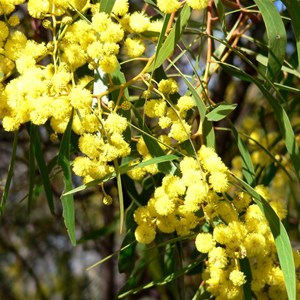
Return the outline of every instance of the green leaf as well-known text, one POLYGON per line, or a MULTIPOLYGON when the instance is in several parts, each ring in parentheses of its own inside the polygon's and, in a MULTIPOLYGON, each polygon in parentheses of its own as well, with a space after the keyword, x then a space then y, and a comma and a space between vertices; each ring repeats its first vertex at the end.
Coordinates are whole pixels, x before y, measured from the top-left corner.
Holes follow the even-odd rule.
POLYGON ((49 170, 44 159, 43 151, 42 150, 40 138, 38 133, 37 133, 35 141, 35 157, 40 173, 44 189, 48 204, 50 210, 52 214, 55 214, 55 209, 51 184, 49 177, 49 170))
POLYGON ((246 278, 246 282, 243 286, 244 296, 244 300, 251 300, 253 299, 251 289, 252 276, 250 264, 248 259, 247 257, 239 260, 241 269, 241 271, 245 274, 246 278))
POLYGON ((248 193, 252 196, 255 202, 259 207, 264 214, 268 221, 274 238, 280 263, 281 268, 283 272, 284 277, 289 300, 296 300, 296 277, 295 268, 292 249, 290 241, 287 233, 284 226, 280 220, 277 215, 267 201, 262 197, 249 185, 245 182, 237 178, 236 178, 243 186, 248 193))
POLYGON ((300 155, 299 148, 296 141, 294 132, 287 114, 283 107, 270 91, 266 88, 262 82, 258 79, 249 75, 243 71, 233 66, 220 62, 222 68, 231 74, 239 78, 253 83, 257 85, 257 86, 261 91, 264 95, 271 106, 274 112, 280 131, 281 135, 285 141, 285 145, 293 163, 293 164, 298 181, 300 181, 300 155))
POLYGON ((37 131, 37 127, 33 124, 29 124, 30 148, 29 146, 29 164, 28 168, 29 174, 29 183, 28 190, 29 188, 28 195, 28 211, 30 214, 32 206, 33 202, 33 198, 35 182, 35 176, 36 172, 35 167, 35 148, 37 131))
POLYGON ((293 29, 296 42, 296 46, 298 55, 298 67, 300 64, 300 20, 299 16, 300 8, 300 4, 299 0, 284 0, 282 1, 287 8, 288 11, 291 17, 291 21, 293 29))
POLYGON ((262 15, 266 28, 268 39, 268 63, 266 73, 265 75, 273 81, 279 74, 285 57, 287 40, 285 28, 284 24, 278 11, 274 5, 272 0, 254 0, 258 7, 262 15))
POLYGON ((174 160, 178 160, 179 157, 175 155, 164 155, 162 156, 156 157, 142 162, 135 165, 134 165, 129 166, 130 162, 128 162, 120 166, 119 167, 119 172, 122 174, 124 174, 131 170, 143 167, 154 164, 160 164, 166 162, 172 161, 174 160))
POLYGON ((72 125, 72 120, 73 116, 71 116, 68 125, 62 138, 58 158, 58 163, 61 167, 63 171, 64 177, 64 192, 61 197, 63 212, 64 221, 67 229, 70 240, 73 246, 77 245, 76 244, 75 227, 75 217, 74 200, 72 194, 67 194, 67 192, 72 190, 72 177, 70 163, 70 144, 72 125))
POLYGON ((225 20, 225 12, 224 7, 221 0, 214 0, 215 6, 217 10, 219 19, 222 27, 223 32, 227 32, 225 20))
POLYGON ((12 152, 9 166, 7 176, 3 193, 1 200, 0 207, 1 215, 3 215, 4 210, 8 196, 13 176, 14 162, 15 164, 17 146, 18 142, 18 131, 14 131, 14 136, 12 148, 12 152))
POLYGON ((175 23, 169 34, 162 45, 161 48, 157 48, 156 56, 153 64, 151 69, 149 70, 153 71, 165 62, 167 59, 173 52, 175 48, 177 43, 182 35, 186 25, 189 19, 191 10, 187 4, 186 4, 180 12, 178 16, 178 18, 175 23))
MULTIPOLYGON (((138 111, 134 109, 134 113, 137 119, 139 126, 139 128, 142 128, 144 133, 143 138, 148 149, 152 157, 160 157, 165 155, 164 151, 154 137, 152 137, 152 134, 150 130, 145 123, 141 117, 138 111)), ((176 170, 177 169, 173 163, 171 162, 165 161, 167 162, 163 162, 158 166, 159 170, 165 174, 173 174, 176 170)))
POLYGON ((118 263, 119 272, 122 273, 126 272, 124 273, 130 274, 132 271, 134 267, 135 263, 135 259, 136 259, 134 254, 136 246, 136 241, 134 233, 136 228, 132 227, 127 231, 127 232, 121 246, 122 250, 119 252, 118 263))
POLYGON ((240 136, 240 135, 232 123, 231 128, 232 128, 232 132, 237 142, 237 144, 242 160, 242 172, 246 182, 252 186, 255 185, 255 180, 256 182, 254 167, 252 162, 251 157, 246 146, 242 140, 240 136))
POLYGON ((137 287, 130 290, 124 291, 123 290, 119 292, 118 298, 124 298, 128 296, 128 295, 135 294, 142 290, 150 288, 154 286, 158 286, 165 285, 173 281, 189 272, 190 269, 194 268, 198 263, 198 261, 195 261, 183 268, 166 276, 161 280, 155 280, 137 287))
POLYGON ((108 14, 110 14, 114 5, 116 0, 101 0, 100 7, 100 12, 104 12, 108 14))
POLYGON ((213 122, 219 121, 223 119, 229 115, 237 106, 237 104, 235 104, 221 103, 206 115, 207 120, 210 121, 215 121, 213 122))
POLYGON ((201 94, 202 90, 202 86, 200 85, 197 91, 195 88, 182 72, 180 70, 176 65, 171 63, 173 66, 182 77, 193 97, 197 106, 200 117, 200 120, 202 124, 202 133, 204 142, 207 146, 215 148, 215 134, 213 129, 212 122, 208 121, 206 117, 206 107, 203 101, 200 97, 199 95, 201 94))

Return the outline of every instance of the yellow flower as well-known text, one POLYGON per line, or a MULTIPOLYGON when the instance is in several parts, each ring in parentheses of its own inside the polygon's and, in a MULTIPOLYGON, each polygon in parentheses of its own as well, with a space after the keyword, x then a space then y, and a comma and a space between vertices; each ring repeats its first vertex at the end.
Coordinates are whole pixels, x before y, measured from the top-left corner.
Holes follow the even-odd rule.
POLYGON ((224 268, 227 265, 228 261, 227 255, 225 249, 221 247, 215 247, 209 252, 208 257, 208 262, 211 268, 212 267, 220 269, 224 268))
POLYGON ((203 9, 207 7, 209 3, 209 0, 187 0, 186 3, 193 9, 199 10, 203 9))
POLYGON ((150 24, 150 20, 148 16, 144 15, 144 13, 140 12, 134 12, 129 18, 129 25, 134 32, 141 33, 147 30, 150 24))
POLYGON ((144 113, 148 116, 152 118, 158 117, 162 117, 165 114, 167 105, 166 106, 166 102, 162 99, 152 99, 147 101, 146 100, 144 107, 144 113))
POLYGON ((177 82, 173 79, 162 79, 158 84, 158 90, 165 95, 173 94, 179 91, 179 88, 177 82))
POLYGON ((165 233, 170 233, 174 232, 176 227, 177 221, 175 214, 169 214, 171 215, 163 216, 158 216, 156 222, 156 224, 159 230, 165 233))
POLYGON ((123 16, 128 12, 129 6, 128 0, 116 0, 112 10, 113 13, 119 16, 123 16))
POLYGON ((139 225, 146 224, 144 223, 149 224, 151 223, 153 218, 148 207, 147 207, 141 206, 143 207, 138 207, 134 212, 134 218, 135 222, 139 225))
POLYGON ((44 18, 45 14, 46 14, 49 12, 50 8, 50 4, 48 0, 41 0, 43 1, 37 0, 29 0, 27 8, 30 15, 35 18, 40 19, 44 18))
POLYGON ((199 233, 196 237, 195 244, 198 251, 203 253, 207 253, 209 252, 215 247, 216 243, 213 238, 212 234, 208 233, 199 233))
POLYGON ((188 96, 183 96, 179 98, 176 106, 180 112, 184 112, 187 111, 196 105, 194 99, 192 97, 188 96))
POLYGON ((245 239, 244 243, 243 243, 246 249, 246 256, 250 258, 253 257, 260 255, 265 255, 266 241, 265 237, 260 233, 254 233, 256 232, 252 233, 248 233, 245 239))
POLYGON ((104 73, 108 73, 109 74, 113 72, 118 66, 118 61, 116 56, 114 55, 107 55, 109 56, 104 56, 103 58, 99 60, 99 66, 102 70, 104 73))
POLYGON ((81 152, 88 156, 88 157, 92 159, 94 158, 98 158, 104 145, 104 144, 103 140, 96 135, 92 134, 85 134, 81 136, 80 137, 78 143, 79 148, 81 152))
POLYGON ((92 96, 90 91, 86 89, 78 87, 74 87, 71 91, 68 97, 69 97, 70 103, 75 109, 82 109, 91 107, 92 101, 92 96))
POLYGON ((160 10, 164 13, 166 14, 170 14, 177 11, 180 8, 181 4, 178 0, 157 0, 157 5, 160 10))
POLYGON ((209 177, 209 181, 214 191, 219 193, 223 193, 227 191, 229 187, 229 184, 227 174, 223 173, 224 172, 214 171, 216 172, 211 172, 211 174, 209 177))
POLYGON ((135 237, 138 242, 144 244, 149 244, 155 239, 156 233, 155 229, 151 226, 144 224, 137 226, 136 230, 135 231, 135 237))
POLYGON ((116 113, 110 113, 104 123, 104 126, 107 131, 111 133, 123 133, 127 127, 127 121, 125 117, 123 117, 116 113))
POLYGON ((246 283, 246 277, 244 273, 238 270, 234 270, 230 273, 229 278, 232 282, 234 285, 235 286, 241 286, 246 283))
POLYGON ((133 58, 141 56, 145 51, 146 48, 145 45, 141 39, 137 38, 132 38, 134 39, 128 38, 127 38, 124 43, 127 55, 133 58))
POLYGON ((9 29, 5 22, 1 21, 0 22, 0 42, 4 41, 8 36, 9 34, 9 29))
POLYGON ((110 21, 109 15, 103 12, 97 12, 92 18, 92 24, 91 24, 93 29, 97 31, 96 32, 100 33, 106 30, 109 25, 111 24, 111 19, 110 21))
POLYGON ((170 131, 168 135, 170 137, 175 139, 179 142, 182 142, 188 139, 189 139, 191 132, 191 125, 190 125, 184 120, 180 121, 177 121, 172 124, 170 131))
MULTIPOLYGON (((8 24, 13 27, 19 25, 20 23, 20 21, 19 16, 15 15, 11 15, 8 20, 8 24)), ((1 29, 0 31, 1 33, 1 29)))
POLYGON ((165 216, 173 213, 175 209, 175 204, 173 200, 171 199, 170 199, 166 194, 156 198, 155 207, 156 210, 159 215, 165 216))

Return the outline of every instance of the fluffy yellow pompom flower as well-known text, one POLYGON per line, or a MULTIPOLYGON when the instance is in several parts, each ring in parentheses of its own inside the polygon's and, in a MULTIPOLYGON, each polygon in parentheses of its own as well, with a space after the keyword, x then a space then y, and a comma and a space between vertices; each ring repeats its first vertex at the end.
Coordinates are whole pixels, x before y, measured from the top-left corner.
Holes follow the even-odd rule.
POLYGON ((199 233, 196 238, 195 243, 197 250, 202 253, 207 253, 209 252, 215 247, 216 243, 213 238, 212 234, 208 233, 199 233))
POLYGON ((27 8, 30 15, 35 18, 42 19, 45 15, 45 14, 49 12, 50 8, 50 4, 48 0, 39 1, 37 0, 29 0, 27 8))
POLYGON ((18 25, 20 24, 20 20, 18 16, 17 15, 14 15, 10 16, 8 20, 8 24, 13 27, 18 25))
POLYGON ((144 244, 149 244, 155 239, 156 233, 155 229, 151 226, 144 224, 137 226, 136 230, 135 231, 135 237, 138 242, 144 244))
POLYGON ((231 280, 235 287, 236 286, 242 286, 245 282, 246 284, 246 278, 244 273, 238 270, 234 270, 230 273, 229 278, 231 280))
POLYGON ((128 38, 125 41, 124 45, 125 45, 126 52, 128 56, 133 58, 141 56, 144 52, 146 48, 142 40, 137 38, 132 38, 134 39, 128 38))
POLYGON ((246 249, 246 256, 250 258, 256 256, 260 255, 264 255, 266 248, 266 240, 264 236, 260 233, 254 233, 248 233, 246 237, 244 243, 243 243, 246 249))
POLYGON ((25 47, 27 40, 26 36, 20 31, 14 31, 16 32, 11 33, 7 40, 4 48, 5 50, 5 55, 9 58, 14 61, 18 58, 25 47))
POLYGON ((128 0, 116 0, 114 5, 112 11, 114 14, 119 16, 123 16, 128 12, 129 6, 128 0))
POLYGON ((153 99, 146 101, 146 102, 144 106, 144 113, 148 116, 152 118, 158 117, 162 117, 165 114, 167 106, 165 101, 162 99, 153 99))
POLYGON ((99 157, 102 148, 104 144, 103 140, 98 137, 97 135, 91 134, 83 134, 79 139, 79 143, 78 141, 79 148, 81 151, 82 152, 91 158, 95 158, 99 157))
POLYGON ((203 9, 207 7, 209 3, 209 0, 187 0, 186 3, 193 9, 199 10, 203 9))
POLYGON ((188 96, 183 96, 179 98, 176 106, 180 112, 184 112, 187 111, 196 105, 194 99, 192 97, 188 96))
POLYGON ((209 252, 208 256, 208 260, 210 267, 214 267, 220 269, 224 268, 227 265, 228 261, 227 255, 225 249, 221 247, 215 247, 209 252))
POLYGON ((109 74, 113 72, 117 67, 118 65, 118 61, 116 56, 114 55, 110 55, 108 56, 104 56, 99 62, 99 66, 102 70, 104 73, 108 73, 109 74))
POLYGON ((71 91, 69 95, 70 104, 76 109, 84 109, 90 107, 92 102, 92 96, 90 91, 86 89, 83 89, 78 87, 74 87, 71 91))
POLYGON ((227 174, 222 172, 216 171, 217 172, 212 172, 209 178, 209 182, 211 185, 214 191, 220 193, 227 191, 229 184, 227 174))
POLYGON ((177 82, 173 79, 162 79, 158 84, 158 90, 165 95, 173 94, 179 91, 179 88, 177 82))
POLYGON ((155 208, 157 212, 159 215, 166 216, 173 213, 175 209, 175 205, 174 201, 167 196, 168 195, 164 195, 156 199, 155 206, 155 208))
POLYGON ((100 33, 106 30, 109 25, 110 25, 111 21, 108 14, 101 12, 97 12, 92 18, 92 22, 91 24, 93 29, 97 31, 97 33, 100 33))
POLYGON ((129 18, 129 25, 134 32, 141 33, 147 30, 150 24, 150 20, 149 17, 140 12, 134 12, 129 18))
POLYGON ((116 113, 110 113, 105 121, 105 125, 104 125, 106 129, 107 130, 112 133, 114 132, 117 133, 123 133, 127 127, 127 119, 121 116, 116 113))
POLYGON ((160 10, 161 11, 166 14, 170 14, 177 11, 180 8, 181 4, 178 0, 157 0, 157 5, 160 10))
POLYGON ((190 135, 191 131, 191 126, 184 120, 180 121, 174 122, 169 133, 169 137, 176 139, 178 142, 182 142, 188 139, 190 135))
POLYGON ((134 212, 134 219, 137 224, 140 225, 147 223, 150 224, 152 221, 153 217, 152 217, 149 209, 147 208, 149 207, 145 207, 141 206, 143 207, 138 207, 134 212))
POLYGON ((5 22, 1 21, 0 22, 0 42, 4 41, 8 36, 9 34, 9 29, 5 22))

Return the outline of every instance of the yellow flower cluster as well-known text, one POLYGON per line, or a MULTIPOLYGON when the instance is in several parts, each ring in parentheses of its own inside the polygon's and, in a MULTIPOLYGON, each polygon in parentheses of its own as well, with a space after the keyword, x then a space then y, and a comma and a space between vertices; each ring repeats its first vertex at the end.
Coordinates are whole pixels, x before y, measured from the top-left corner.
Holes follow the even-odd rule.
MULTIPOLYGON (((99 5, 86 0, 50 0, 40 1, 32 0, 26 1, 28 11, 31 17, 40 19, 52 38, 48 43, 39 43, 30 39, 21 31, 11 28, 19 24, 18 18, 14 15, 9 15, 15 11, 15 6, 26 2, 17 0, 11 1, 1 1, 0 10, 0 15, 5 15, 5 21, 0 21, 0 116, 5 131, 14 131, 19 129, 21 125, 30 122, 36 125, 43 125, 48 122, 53 132, 53 136, 64 133, 72 117, 72 129, 79 137, 79 148, 83 155, 76 158, 73 164, 73 169, 76 174, 83 177, 85 182, 101 178, 114 171, 112 163, 115 159, 128 156, 131 151, 129 144, 124 140, 123 133, 127 126, 127 120, 119 114, 118 109, 125 108, 123 100, 119 101, 119 106, 113 109, 91 92, 93 77, 81 74, 80 68, 86 66, 93 70, 101 71, 109 75, 119 67, 119 57, 120 47, 124 47, 128 57, 138 57, 143 55, 146 49, 142 33, 148 30, 160 32, 162 24, 161 20, 152 22, 148 16, 141 12, 129 13, 129 0, 116 0, 110 15, 99 11, 99 5), (88 19, 82 16, 86 13, 90 14, 88 19)), ((158 171, 157 166, 148 166, 142 170, 153 174, 158 171)), ((151 158, 148 152, 143 161, 151 158)))
POLYGON ((150 226, 152 231, 158 229, 162 232, 167 233, 176 232, 179 236, 184 236, 192 233, 196 226, 200 224, 200 219, 196 213, 209 203, 215 206, 216 197, 218 197, 216 193, 224 192, 228 189, 227 168, 213 149, 203 145, 198 152, 197 159, 190 157, 185 157, 180 163, 181 177, 174 175, 166 175, 162 181, 162 185, 156 189, 154 195, 148 202, 147 206, 138 208, 133 215, 138 226, 136 232, 136 238, 139 242, 148 244, 154 240, 155 236, 154 234, 148 236, 143 234, 143 229, 148 230, 150 226), (213 174, 218 174, 217 178, 213 174))
MULTIPOLYGON (((208 291, 219 299, 243 299, 243 286, 246 282, 246 276, 242 271, 238 260, 248 258, 253 278, 251 285, 252 290, 257 296, 267 299, 275 299, 275 295, 280 295, 280 299, 286 299, 286 291, 282 272, 279 266, 274 240, 267 220, 257 205, 252 203, 252 198, 244 192, 235 192, 229 200, 225 192, 229 193, 228 169, 212 148, 202 146, 197 153, 197 159, 190 157, 185 157, 180 163, 181 176, 168 175, 163 178, 161 186, 156 189, 153 196, 148 202, 146 206, 140 207, 134 212, 134 218, 137 224, 135 235, 138 242, 148 244, 154 241, 158 230, 164 233, 175 233, 179 236, 184 236, 198 232, 194 243, 198 251, 207 254, 207 262, 204 277, 208 291), (211 226, 212 232, 202 232, 201 227, 205 222, 211 226), (203 211, 204 217, 199 217, 199 211, 203 211)), ((278 197, 272 198, 272 193, 265 187, 260 185, 255 188, 258 193, 267 200, 281 220, 286 217, 285 203, 278 197)))
POLYGON ((163 98, 155 99, 150 99, 146 100, 144 107, 144 112, 148 117, 153 118, 158 118, 158 124, 160 128, 164 130, 168 130, 168 136, 173 139, 180 143, 190 138, 191 132, 192 127, 185 119, 187 112, 195 106, 195 103, 192 97, 186 96, 179 97, 175 106, 171 104, 169 96, 179 92, 178 83, 173 79, 162 79, 158 84, 157 91, 163 98))
MULTIPOLYGON (((199 233, 196 238, 196 247, 200 252, 208 254, 206 273, 206 278, 207 290, 220 299, 243 299, 242 285, 247 281, 244 273, 240 270, 239 259, 248 258, 250 264, 252 276, 251 288, 258 298, 275 299, 275 295, 280 295, 280 299, 286 299, 286 291, 282 272, 279 266, 274 240, 268 223, 264 215, 256 204, 251 204, 251 197, 244 193, 236 193, 232 201, 226 201, 215 203, 214 207, 205 206, 204 211, 207 219, 212 225, 215 220, 220 218, 223 221, 214 226, 212 234, 208 233, 199 233), (273 280, 276 275, 276 281, 273 280)), ((267 200, 281 219, 287 215, 282 200, 275 200, 270 198, 270 194, 267 188, 263 186, 256 186, 257 192, 267 200)))

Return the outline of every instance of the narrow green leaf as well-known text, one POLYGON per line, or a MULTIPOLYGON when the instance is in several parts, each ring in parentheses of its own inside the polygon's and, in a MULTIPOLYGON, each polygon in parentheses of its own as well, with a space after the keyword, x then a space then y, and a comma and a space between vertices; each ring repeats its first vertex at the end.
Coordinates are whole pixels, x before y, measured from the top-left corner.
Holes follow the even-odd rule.
POLYGON ((200 97, 199 95, 201 94, 202 90, 202 86, 200 85, 197 91, 194 86, 191 83, 176 65, 171 63, 176 70, 182 77, 188 87, 189 91, 191 92, 197 106, 200 117, 200 120, 202 124, 202 133, 204 142, 207 146, 215 148, 215 134, 213 129, 212 122, 208 121, 206 117, 206 107, 203 101, 200 97))
POLYGON ((252 196, 255 202, 259 207, 264 214, 268 221, 274 238, 280 263, 281 268, 283 272, 284 277, 289 300, 296 300, 296 277, 295 268, 292 249, 290 241, 287 233, 284 226, 280 220, 277 215, 267 201, 262 197, 249 185, 245 182, 237 178, 236 178, 243 186, 248 193, 252 196))
POLYGON ((164 155, 162 156, 153 158, 142 162, 135 165, 130 165, 129 166, 130 162, 128 162, 120 166, 119 167, 119 172, 122 174, 124 174, 131 170, 143 167, 154 164, 158 164, 175 160, 178 160, 178 156, 174 155, 164 155))
POLYGON ((232 132, 237 142, 237 144, 242 160, 242 172, 245 179, 248 184, 252 186, 255 185, 256 178, 255 175, 254 167, 251 158, 250 153, 249 153, 247 148, 233 124, 231 125, 232 131, 232 132))
POLYGON ((40 138, 38 133, 37 133, 35 141, 35 158, 38 166, 42 181, 44 189, 48 204, 50 210, 52 214, 55 214, 55 208, 51 184, 49 177, 49 172, 51 169, 49 170, 44 159, 43 151, 42 150, 40 138))
POLYGON ((268 39, 268 47, 269 51, 268 56, 268 64, 266 72, 266 76, 272 80, 274 80, 280 72, 285 56, 287 40, 285 28, 284 24, 278 11, 274 5, 272 0, 254 0, 258 7, 262 15, 266 28, 268 39))
MULTIPOLYGON (((300 71, 299 73, 296 69, 283 65, 282 65, 281 69, 282 71, 297 77, 300 78, 300 71)), ((268 61, 268 57, 265 56, 261 54, 257 54, 256 56, 256 60, 263 65, 267 67, 268 61)))
POLYGON ((1 215, 3 215, 4 210, 8 196, 13 176, 13 172, 16 155, 18 140, 18 131, 14 131, 14 136, 12 148, 12 152, 9 166, 7 176, 3 193, 1 200, 0 207, 1 215))
POLYGON ((108 14, 110 14, 114 5, 116 0, 101 0, 100 7, 100 12, 104 12, 108 14))
POLYGON ((134 268, 135 262, 135 256, 134 254, 136 246, 136 239, 134 234, 135 228, 131 227, 128 231, 123 241, 121 246, 122 250, 119 252, 118 261, 118 268, 120 273, 124 273, 130 274, 134 268))
MULTIPOLYGON (((168 25, 170 18, 170 14, 166 14, 164 17, 164 19, 162 29, 159 35, 158 41, 157 43, 155 57, 153 62, 153 66, 156 66, 159 56, 160 51, 166 36, 166 31, 168 27, 168 25)), ((154 67, 149 70, 150 71, 152 72, 151 75, 152 76, 153 76, 153 72, 159 67, 158 65, 156 68, 154 67)))
POLYGON ((164 277, 164 279, 160 280, 151 281, 151 282, 144 284, 136 288, 129 290, 120 293, 118 296, 119 299, 127 297, 128 295, 135 294, 142 290, 150 288, 154 286, 157 286, 166 285, 166 284, 171 282, 184 275, 185 274, 196 265, 198 264, 198 261, 195 261, 193 262, 184 268, 182 268, 179 270, 164 277))
MULTIPOLYGON (((148 149, 152 157, 160 157, 165 155, 164 151, 156 140, 152 135, 150 130, 145 123, 141 117, 138 111, 134 109, 133 111, 137 119, 138 125, 139 123, 139 128, 143 128, 143 132, 147 133, 148 134, 143 134, 143 138, 148 149)), ((173 174, 177 168, 171 163, 173 162, 165 161, 167 162, 163 162, 158 166, 159 170, 165 174, 173 174)))
POLYGON ((274 112, 280 131, 281 135, 285 141, 286 148, 291 158, 295 171, 297 177, 300 182, 300 155, 299 148, 296 141, 294 132, 287 114, 283 107, 270 91, 266 88, 262 82, 258 79, 249 75, 243 71, 231 65, 226 64, 220 62, 222 68, 231 74, 243 80, 247 81, 252 82, 257 85, 257 86, 261 91, 264 95, 271 106, 274 112))
POLYGON ((119 202, 120 220, 120 233, 124 232, 123 231, 124 223, 124 217, 125 213, 124 208, 124 201, 122 185, 121 175, 118 169, 118 163, 116 159, 114 162, 114 164, 116 171, 116 175, 118 194, 119 202))
POLYGON ((253 300, 251 288, 252 276, 250 265, 248 258, 247 257, 239 260, 241 269, 241 271, 245 274, 246 278, 246 282, 243 286, 244 296, 244 300, 253 300))
POLYGON ((180 12, 176 21, 173 27, 160 49, 156 52, 156 56, 154 61, 153 66, 150 70, 153 71, 157 68, 164 62, 166 61, 168 57, 172 54, 176 46, 176 44, 179 40, 186 26, 189 19, 191 10, 187 4, 186 4, 180 12))
POLYGON ((235 104, 221 103, 206 115, 206 117, 208 121, 219 121, 223 119, 229 115, 237 106, 237 104, 235 104))
POLYGON ((37 131, 37 127, 33 124, 29 124, 30 148, 29 146, 29 164, 28 168, 29 176, 28 195, 28 213, 32 212, 31 211, 32 206, 33 202, 33 198, 35 182, 35 172, 36 174, 35 165, 35 148, 37 131))
POLYGON ((293 29, 296 42, 296 46, 298 55, 298 67, 300 64, 300 20, 299 16, 300 8, 300 4, 299 0, 284 0, 282 1, 287 8, 288 11, 291 17, 291 21, 293 29))
POLYGON ((62 138, 58 158, 58 163, 61 167, 63 171, 64 177, 64 192, 61 197, 63 212, 64 221, 67 229, 70 240, 73 246, 77 245, 76 244, 75 227, 75 217, 74 200, 72 194, 67 194, 65 193, 72 190, 72 179, 70 163, 70 145, 72 122, 72 115, 68 124, 68 125, 64 134, 62 138))
POLYGON ((214 0, 215 5, 217 10, 219 19, 222 27, 223 32, 227 32, 225 20, 225 12, 224 7, 221 0, 214 0))

